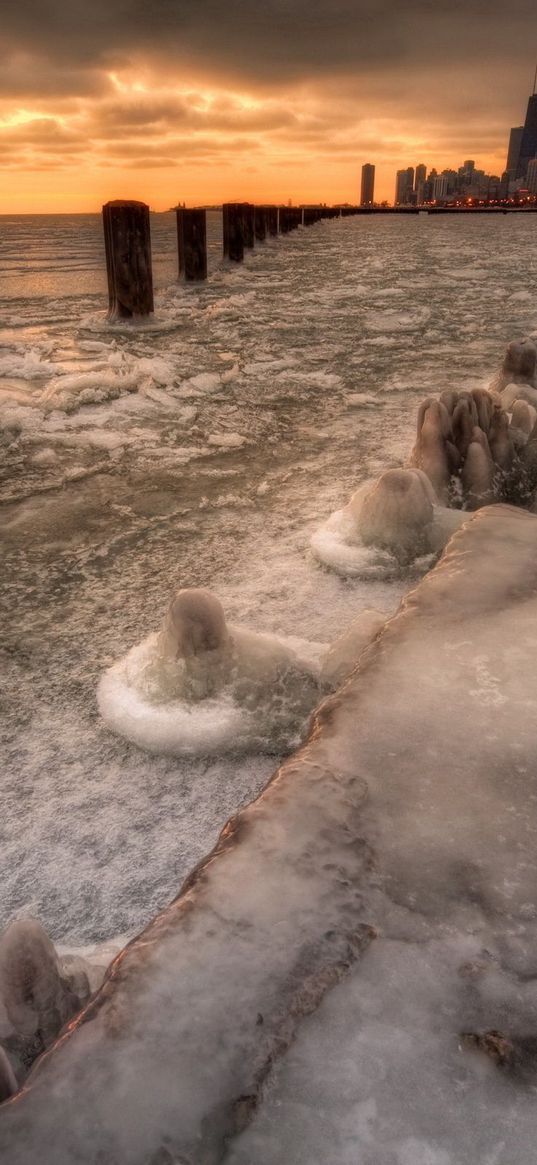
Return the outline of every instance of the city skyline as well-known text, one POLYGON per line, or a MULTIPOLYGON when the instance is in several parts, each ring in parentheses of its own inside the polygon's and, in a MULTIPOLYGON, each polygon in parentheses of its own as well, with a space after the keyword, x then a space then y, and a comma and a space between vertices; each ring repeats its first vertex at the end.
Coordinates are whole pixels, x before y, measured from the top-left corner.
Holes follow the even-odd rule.
POLYGON ((525 120, 522 126, 512 127, 509 133, 506 161, 501 173, 491 174, 476 166, 474 159, 467 159, 457 168, 444 167, 440 170, 435 167, 428 169, 425 164, 404 167, 396 171, 393 205, 400 206, 461 200, 492 201, 514 197, 524 197, 524 193, 537 195, 537 73, 536 69, 532 94, 528 98, 525 120))
POLYGON ((510 127, 519 124, 535 63, 532 45, 533 5, 527 0, 513 0, 507 14, 496 0, 430 6, 423 0, 411 0, 403 9, 392 0, 339 0, 335 7, 323 0, 290 9, 282 0, 270 0, 262 9, 245 1, 238 8, 213 0, 210 18, 191 0, 158 0, 148 9, 133 1, 96 0, 90 11, 69 0, 28 0, 21 6, 10 6, 4 18, 4 44, 0 104, 0 212, 95 210, 110 197, 142 198, 160 210, 182 200, 192 205, 241 198, 255 201, 338 202, 358 200, 361 160, 375 159, 377 200, 393 200, 393 174, 412 158, 440 158, 447 167, 470 155, 484 171, 500 173, 505 165, 505 143, 510 127))

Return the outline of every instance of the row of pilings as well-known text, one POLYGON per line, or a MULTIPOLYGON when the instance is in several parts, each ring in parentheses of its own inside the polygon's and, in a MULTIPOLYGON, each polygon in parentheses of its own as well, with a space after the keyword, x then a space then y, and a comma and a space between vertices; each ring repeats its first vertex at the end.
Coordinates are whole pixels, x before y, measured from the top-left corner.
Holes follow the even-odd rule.
MULTIPOLYGON (((111 201, 102 206, 109 298, 109 319, 131 319, 147 316, 154 310, 149 207, 141 201, 111 201)), ((349 208, 262 206, 236 202, 223 204, 223 254, 225 261, 242 262, 246 251, 270 237, 286 234, 300 226, 309 226, 321 220, 357 212, 349 208)), ((190 283, 207 279, 207 230, 206 209, 176 208, 179 278, 190 283)))

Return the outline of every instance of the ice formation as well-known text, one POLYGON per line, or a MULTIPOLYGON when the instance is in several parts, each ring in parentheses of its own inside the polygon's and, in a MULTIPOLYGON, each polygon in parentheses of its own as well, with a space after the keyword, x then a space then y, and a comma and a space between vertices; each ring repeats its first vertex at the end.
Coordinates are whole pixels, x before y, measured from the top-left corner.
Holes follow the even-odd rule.
POLYGON ((34 919, 22 919, 11 923, 0 937, 0 1092, 9 1085, 9 1071, 22 1080, 33 1060, 55 1040, 62 1028, 88 999, 90 991, 88 977, 82 960, 68 959, 62 962, 42 926, 34 919))
POLYGON ((184 756, 250 750, 280 751, 298 743, 305 721, 323 692, 319 670, 326 645, 254 632, 227 622, 220 601, 205 589, 180 589, 172 600, 161 632, 151 635, 105 673, 98 686, 98 705, 106 725, 148 751, 184 756))
POLYGON ((491 389, 444 390, 438 398, 428 397, 418 408, 416 441, 407 468, 385 471, 376 482, 365 482, 342 510, 336 511, 312 537, 312 550, 318 560, 344 576, 388 576, 413 563, 419 568, 430 566, 434 555, 445 546, 452 533, 466 520, 467 512, 498 501, 529 504, 537 487, 537 408, 537 388, 533 388, 537 349, 532 339, 509 344, 502 371, 491 389), (517 378, 503 389, 504 378, 517 378))
POLYGON ((386 1165, 493 1161, 498 1165, 528 1165, 535 1141, 534 1057, 537 867, 535 852, 537 727, 532 694, 537 633, 537 517, 510 506, 483 507, 456 533, 437 567, 412 591, 369 648, 344 687, 319 708, 307 744, 285 763, 259 799, 228 823, 214 852, 193 872, 178 897, 115 961, 98 995, 30 1075, 23 1093, 0 1110, 0 1155, 14 1165, 38 1159, 45 1165, 91 1165, 101 1159, 128 1165, 233 1161, 262 1165, 291 1160, 337 1165, 368 1159, 386 1165), (268 1133, 263 1114, 273 1095, 279 1116, 268 1133), (295 1043, 271 1088, 264 1088, 274 1064, 295 1043), (318 1117, 323 1111, 331 1139, 329 1155, 318 1117))
POLYGON ((466 520, 467 515, 440 504, 428 476, 421 468, 387 470, 377 481, 364 483, 343 510, 336 511, 312 538, 312 550, 317 559, 344 576, 375 577, 388 577, 414 562, 422 566, 431 564, 432 557, 444 547, 452 533, 466 520))
POLYGON ((373 608, 362 611, 353 621, 344 633, 331 645, 323 659, 321 675, 329 687, 336 687, 346 679, 357 665, 362 653, 370 644, 380 632, 386 623, 387 615, 377 610, 373 608))

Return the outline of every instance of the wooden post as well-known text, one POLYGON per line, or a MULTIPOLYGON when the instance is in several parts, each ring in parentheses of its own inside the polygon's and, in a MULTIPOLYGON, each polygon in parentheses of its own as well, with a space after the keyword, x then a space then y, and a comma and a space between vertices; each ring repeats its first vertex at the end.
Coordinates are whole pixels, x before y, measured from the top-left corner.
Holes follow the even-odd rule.
POLYGON ((244 257, 244 245, 242 203, 228 203, 223 205, 223 249, 224 257, 232 261, 241 262, 244 257))
POLYGON ((145 317, 154 311, 150 231, 149 207, 142 202, 117 200, 106 203, 102 209, 109 296, 108 319, 145 317))
POLYGON ((244 247, 253 248, 255 244, 255 232, 254 225, 255 209, 253 204, 247 203, 242 204, 244 247))
POLYGON ((192 209, 176 208, 177 222, 178 252, 179 260, 179 276, 184 276, 185 281, 198 281, 207 279, 206 211, 202 209, 192 209))
POLYGON ((280 233, 288 233, 290 228, 288 208, 284 206, 280 206, 278 210, 278 214, 279 228, 280 233))
POLYGON ((268 206, 266 209, 267 214, 266 218, 266 222, 269 235, 274 237, 278 235, 278 208, 275 206, 268 206))
POLYGON ((267 208, 263 206, 256 206, 254 209, 254 223, 255 237, 256 241, 262 242, 265 241, 267 230, 267 208))

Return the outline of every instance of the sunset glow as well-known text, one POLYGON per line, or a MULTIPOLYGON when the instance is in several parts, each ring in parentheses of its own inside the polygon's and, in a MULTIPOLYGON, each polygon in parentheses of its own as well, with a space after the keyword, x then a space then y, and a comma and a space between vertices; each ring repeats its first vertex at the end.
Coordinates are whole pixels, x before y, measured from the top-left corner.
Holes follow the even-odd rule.
POLYGON ((62 7, 59 0, 47 0, 32 25, 17 10, 8 15, 7 52, 0 101, 1 213, 45 211, 93 211, 111 197, 139 197, 161 210, 180 200, 192 204, 244 198, 260 201, 356 201, 361 163, 369 159, 377 164, 377 198, 392 199, 395 169, 425 161, 430 167, 459 166, 464 157, 474 157, 481 168, 500 174, 504 168, 508 128, 521 120, 532 68, 531 54, 519 51, 527 4, 483 27, 479 2, 451 13, 448 29, 440 6, 426 14, 417 0, 401 14, 389 5, 339 3, 329 21, 324 10, 291 14, 276 0, 266 10, 241 22, 240 13, 217 4, 210 15, 158 3, 151 11, 118 14, 97 3, 90 21, 62 7), (390 41, 385 38, 384 23, 389 15, 390 41))

